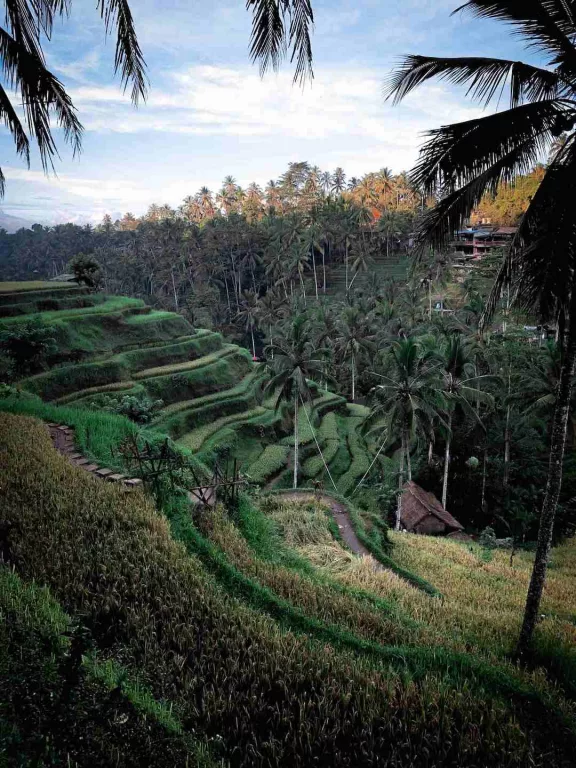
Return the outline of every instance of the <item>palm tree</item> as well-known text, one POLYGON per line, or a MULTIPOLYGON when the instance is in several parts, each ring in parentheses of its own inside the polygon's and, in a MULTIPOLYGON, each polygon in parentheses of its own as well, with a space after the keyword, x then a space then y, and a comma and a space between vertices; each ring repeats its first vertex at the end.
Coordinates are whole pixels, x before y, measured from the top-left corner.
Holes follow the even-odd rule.
POLYGON ((293 487, 297 489, 298 483, 299 457, 299 410, 300 402, 310 401, 311 397, 308 380, 323 375, 323 366, 322 359, 318 356, 320 351, 313 348, 308 331, 308 319, 302 315, 298 315, 293 320, 288 330, 286 338, 270 346, 274 353, 274 358, 271 364, 271 371, 272 375, 265 388, 266 392, 275 392, 279 390, 275 408, 279 409, 281 402, 288 402, 293 404, 294 412, 294 450, 293 487))
POLYGON ((321 172, 320 179, 320 185, 323 192, 325 196, 328 196, 332 190, 332 176, 329 171, 321 172))
POLYGON ((442 369, 443 387, 445 398, 445 409, 447 413, 446 438, 442 493, 442 506, 446 508, 448 490, 449 470, 451 458, 452 428, 454 413, 459 410, 480 424, 479 414, 473 408, 472 403, 493 405, 493 397, 479 388, 478 384, 483 380, 495 378, 490 376, 477 376, 474 359, 475 351, 471 345, 465 343, 459 334, 452 334, 448 339, 444 347, 442 355, 442 369))
POLYGON ((314 19, 310 0, 247 0, 246 5, 247 9, 252 9, 253 19, 251 45, 250 52, 253 60, 259 60, 261 75, 271 68, 277 70, 291 47, 290 60, 296 62, 294 81, 301 81, 313 77, 312 66, 312 50, 310 38, 310 32, 314 19))
MULTIPOLYGON (((436 76, 470 86, 469 93, 487 105, 509 84, 510 108, 491 115, 435 129, 424 147, 412 178, 427 197, 436 194, 442 197, 435 207, 423 215, 416 243, 444 246, 486 193, 494 193, 501 182, 512 182, 518 174, 530 170, 554 140, 571 131, 576 121, 576 25, 571 4, 558 0, 470 0, 463 7, 478 16, 507 22, 546 58, 548 69, 516 61, 487 58, 440 58, 409 56, 393 77, 389 89, 397 102, 422 83, 436 76)), ((538 543, 517 650, 521 659, 529 648, 539 612, 560 489, 573 377, 576 366, 576 220, 572 207, 576 188, 576 133, 572 134, 547 167, 541 183, 530 203, 499 272, 487 306, 486 320, 491 316, 504 289, 512 288, 515 305, 537 311, 543 320, 553 319, 562 324, 562 367, 551 434, 548 480, 540 518, 538 543)))
POLYGON ((386 444, 391 445, 400 437, 399 495, 396 516, 396 530, 400 530, 401 510, 401 499, 406 463, 408 480, 412 480, 411 449, 417 436, 422 433, 429 439, 433 422, 442 422, 440 411, 444 404, 442 386, 437 374, 437 366, 430 365, 430 357, 422 353, 417 341, 410 338, 393 342, 389 349, 388 360, 390 364, 389 375, 374 373, 384 381, 373 389, 376 402, 366 423, 366 427, 374 427, 370 430, 384 432, 384 440, 381 451, 386 444))
POLYGON ((332 176, 332 182, 331 191, 336 195, 340 195, 344 190, 346 186, 346 175, 344 171, 341 167, 337 167, 334 172, 332 176))
MULTIPOLYGON (((64 86, 46 66, 43 42, 52 38, 56 21, 70 16, 72 1, 38 0, 31 2, 10 1, 6 2, 5 27, 0 30, 1 64, 5 85, 0 87, 0 116, 13 137, 17 154, 30 164, 31 142, 35 141, 44 171, 50 171, 59 152, 50 126, 53 115, 75 154, 81 150, 83 129, 71 99, 64 86), (19 105, 24 105, 24 121, 19 114, 19 105), (17 95, 15 104, 9 94, 14 91, 17 95)), ((309 0, 247 0, 247 8, 252 11, 253 20, 250 52, 253 60, 259 61, 262 73, 270 67, 276 68, 291 48, 291 60, 296 62, 295 81, 312 76, 312 55, 310 32, 313 22, 313 13, 309 0)), ((107 33, 116 28, 116 39, 114 69, 120 76, 124 88, 131 86, 131 98, 134 104, 146 98, 148 87, 144 57, 138 41, 134 21, 128 0, 100 0, 97 5, 107 33)), ((0 169, 0 195, 4 192, 5 178, 0 169)))
POLYGON ((240 303, 240 308, 237 314, 237 318, 243 322, 245 330, 250 332, 252 347, 253 359, 256 360, 256 352, 254 331, 257 326, 259 317, 259 307, 257 294, 251 291, 244 291, 242 294, 242 299, 240 303))
POLYGON ((258 319, 269 329, 269 340, 272 357, 273 360, 274 352, 273 325, 279 322, 285 316, 286 303, 286 299, 269 289, 264 296, 258 299, 258 319))
POLYGON ((351 398, 353 402, 356 397, 356 383, 358 359, 363 351, 374 352, 374 336, 366 320, 366 316, 358 307, 346 307, 343 312, 337 324, 337 335, 335 341, 336 351, 343 359, 350 359, 351 381, 351 398))

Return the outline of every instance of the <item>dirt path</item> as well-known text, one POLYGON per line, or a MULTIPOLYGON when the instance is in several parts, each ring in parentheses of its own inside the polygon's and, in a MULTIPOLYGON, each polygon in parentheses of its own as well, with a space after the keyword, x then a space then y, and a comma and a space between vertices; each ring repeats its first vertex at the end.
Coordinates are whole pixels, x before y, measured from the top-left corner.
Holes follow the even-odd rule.
POLYGON ((369 551, 359 540, 352 525, 349 514, 345 506, 328 495, 322 495, 318 496, 312 492, 300 491, 293 491, 282 494, 282 498, 305 501, 313 501, 318 500, 323 502, 329 507, 336 522, 343 540, 349 549, 356 555, 370 557, 373 564, 374 570, 383 570, 383 566, 374 559, 369 551))

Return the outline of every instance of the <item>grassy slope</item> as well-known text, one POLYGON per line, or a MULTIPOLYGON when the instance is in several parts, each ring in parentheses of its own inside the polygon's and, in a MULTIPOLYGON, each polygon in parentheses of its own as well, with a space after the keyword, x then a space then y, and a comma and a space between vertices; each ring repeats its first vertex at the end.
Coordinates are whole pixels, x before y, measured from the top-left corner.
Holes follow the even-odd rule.
POLYGON ((117 764, 137 767, 145 762, 160 766, 213 765, 206 750, 201 748, 187 735, 169 707, 155 700, 144 686, 133 678, 118 663, 102 661, 93 653, 89 653, 71 619, 51 596, 48 589, 25 583, 5 565, 0 565, 0 667, 0 753, 4 765, 34 765, 39 753, 43 755, 43 764, 107 766, 117 764), (85 655, 77 655, 80 648, 85 655))
MULTIPOLYGON (((82 473, 52 451, 46 433, 35 424, 0 415, 0 447, 6 460, 5 489, 9 522, 18 520, 9 544, 21 577, 46 584, 73 619, 89 625, 95 650, 104 649, 115 658, 119 655, 129 674, 136 670, 149 681, 151 696, 174 705, 178 718, 200 738, 218 736, 218 744, 233 766, 372 766, 379 760, 398 765, 419 765, 425 752, 428 765, 469 767, 478 766, 568 765, 575 745, 573 735, 554 711, 547 687, 505 665, 499 669, 430 649, 387 648, 361 641, 339 622, 356 622, 362 599, 318 581, 309 578, 297 594, 337 594, 330 622, 308 619, 257 581, 243 575, 192 527, 189 513, 171 511, 173 533, 184 541, 189 554, 171 542, 165 525, 140 493, 127 495, 82 473), (278 629, 287 618, 302 637, 278 629), (229 598, 226 592, 244 596, 242 603, 229 598), (276 614, 276 622, 261 612, 276 614)), ((264 566, 247 563, 246 567, 277 580, 281 577, 264 566)), ((387 621, 367 608, 365 625, 387 621)), ((237 538, 226 544, 232 548, 240 542, 237 538)))

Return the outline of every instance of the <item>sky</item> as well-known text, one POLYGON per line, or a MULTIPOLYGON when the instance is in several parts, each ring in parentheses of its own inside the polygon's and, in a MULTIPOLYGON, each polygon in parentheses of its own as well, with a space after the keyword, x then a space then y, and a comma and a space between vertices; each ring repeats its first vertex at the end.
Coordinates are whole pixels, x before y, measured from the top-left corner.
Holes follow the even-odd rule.
POLYGON ((447 56, 472 55, 531 59, 505 25, 474 19, 468 14, 451 15, 459 0, 314 0, 314 80, 303 88, 293 84, 290 64, 261 78, 248 53, 251 19, 243 0, 132 0, 131 4, 151 83, 148 101, 135 109, 113 73, 114 38, 105 36, 103 24, 91 3, 75 1, 70 19, 57 25, 45 49, 49 68, 61 79, 71 96, 85 129, 82 154, 74 158, 69 147, 59 141, 61 158, 56 162, 56 175, 45 176, 36 156, 29 169, 18 159, 6 127, 0 127, 0 163, 7 180, 5 197, 0 204, 3 213, 47 224, 66 222, 99 223, 106 212, 115 219, 128 211, 141 216, 152 203, 176 205, 204 185, 216 192, 227 174, 244 186, 254 180, 262 185, 283 173, 289 162, 306 160, 328 171, 342 165, 348 176, 359 176, 386 166, 397 172, 413 167, 424 132, 440 125, 478 116, 482 109, 466 99, 463 91, 439 82, 421 88, 396 107, 382 99, 383 85, 401 56, 410 53, 447 56))

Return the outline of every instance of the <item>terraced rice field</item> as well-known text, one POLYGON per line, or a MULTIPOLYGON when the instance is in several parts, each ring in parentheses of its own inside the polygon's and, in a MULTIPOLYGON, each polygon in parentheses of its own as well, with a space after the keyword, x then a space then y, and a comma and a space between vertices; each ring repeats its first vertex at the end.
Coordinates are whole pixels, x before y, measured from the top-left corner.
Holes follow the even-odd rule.
MULTIPOLYGON (((164 403, 149 427, 169 435, 187 449, 209 457, 223 452, 238 459, 249 480, 270 488, 291 483, 294 439, 290 407, 285 402, 276 410, 276 396, 263 396, 262 366, 253 363, 248 350, 226 343, 217 332, 192 328, 179 314, 149 309, 141 300, 90 293, 78 286, 31 283, 31 290, 25 292, 23 284, 0 284, 0 325, 14 327, 33 316, 52 327, 63 361, 44 372, 19 381, 19 388, 56 404, 95 408, 104 397, 145 396, 164 403), (2 311, 13 316, 1 317, 2 311), (68 353, 74 360, 66 362, 68 353)), ((345 492, 362 473, 367 462, 366 447, 357 429, 363 413, 347 407, 343 398, 315 387, 311 402, 301 406, 299 413, 299 435, 302 483, 316 479, 328 482, 325 463, 336 476, 339 489, 345 492)))

